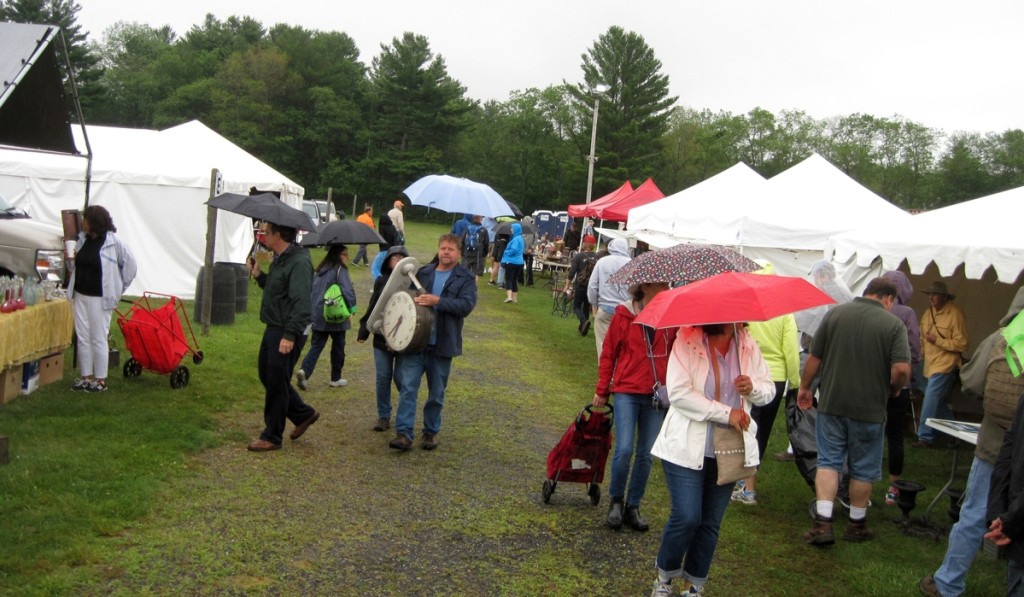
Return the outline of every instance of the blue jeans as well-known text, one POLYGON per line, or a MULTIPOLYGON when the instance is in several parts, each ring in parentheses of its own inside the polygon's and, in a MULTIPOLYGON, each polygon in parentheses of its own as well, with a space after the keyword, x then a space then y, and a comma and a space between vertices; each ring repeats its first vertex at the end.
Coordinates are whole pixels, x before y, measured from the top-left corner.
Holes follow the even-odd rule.
POLYGON ((422 376, 426 375, 428 390, 428 397, 423 409, 423 433, 434 435, 439 433, 441 426, 441 413, 444 405, 445 391, 452 364, 452 357, 438 357, 431 346, 421 352, 398 356, 395 365, 395 378, 399 391, 399 400, 395 426, 398 433, 412 439, 416 416, 417 398, 422 376))
POLYGON ((993 465, 975 457, 970 470, 959 520, 950 530, 947 549, 942 563, 934 575, 936 586, 943 595, 954 596, 963 593, 966 587, 966 577, 982 544, 983 536, 987 529, 987 504, 993 465))
POLYGON ((311 378, 314 369, 323 350, 326 346, 327 340, 331 340, 330 360, 331 370, 331 382, 340 379, 345 360, 345 331, 318 331, 314 330, 311 334, 310 348, 302 363, 300 368, 305 374, 307 379, 311 378))
POLYGON ((615 444, 611 470, 610 495, 613 500, 621 500, 625 494, 625 505, 638 507, 644 495, 652 464, 651 449, 660 429, 665 413, 654 408, 651 395, 614 393, 614 414, 615 444), (629 479, 628 496, 626 493, 627 479, 629 479), (631 462, 633 471, 630 477, 631 462))
POLYGON ((705 585, 718 539, 720 525, 733 488, 732 484, 717 486, 717 463, 715 459, 705 457, 703 470, 688 469, 662 460, 667 487, 671 501, 671 514, 664 528, 656 561, 659 577, 673 578, 681 577, 695 585, 705 585))
POLYGON ((374 348, 373 351, 376 375, 376 398, 378 418, 390 419, 392 410, 391 399, 391 385, 394 378, 397 355, 386 350, 374 348))
POLYGON ((938 432, 926 425, 927 418, 952 419, 952 413, 947 402, 955 377, 954 371, 948 373, 934 374, 928 378, 921 409, 918 433, 918 438, 930 443, 934 443, 938 432))

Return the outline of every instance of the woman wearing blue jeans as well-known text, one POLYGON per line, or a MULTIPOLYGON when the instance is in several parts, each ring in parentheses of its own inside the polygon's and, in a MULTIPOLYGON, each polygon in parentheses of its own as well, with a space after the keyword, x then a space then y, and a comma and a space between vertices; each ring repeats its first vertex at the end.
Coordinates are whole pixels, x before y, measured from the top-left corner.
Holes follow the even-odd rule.
POLYGON ((646 304, 660 292, 668 288, 668 282, 638 284, 630 288, 632 299, 617 306, 605 338, 600 360, 593 405, 599 407, 606 405, 610 394, 614 392, 614 423, 615 441, 609 490, 611 503, 606 522, 607 527, 618 529, 624 524, 638 531, 648 531, 649 524, 639 516, 639 505, 644 495, 652 464, 651 449, 665 414, 653 404, 653 390, 655 379, 664 380, 669 348, 676 335, 676 329, 656 330, 632 323, 646 304))
MULTIPOLYGON (((394 382, 394 370, 396 354, 388 348, 383 334, 375 333, 372 341, 376 374, 376 399, 378 419, 372 430, 382 432, 389 429, 392 410, 391 393, 391 386, 394 382)), ((356 343, 363 343, 370 335, 367 325, 368 318, 374 309, 395 266, 404 258, 409 256, 406 249, 399 245, 388 249, 381 268, 381 275, 374 280, 373 291, 367 308, 360 322, 356 343)))
POLYGON ((751 406, 768 404, 775 396, 775 386, 768 367, 756 343, 743 325, 714 324, 701 327, 681 328, 668 358, 667 377, 670 405, 651 453, 661 459, 671 502, 671 514, 664 528, 657 558, 657 576, 651 597, 672 595, 672 579, 683 578, 685 591, 699 593, 706 582, 718 539, 720 524, 732 493, 732 483, 717 484, 718 468, 713 446, 713 435, 720 429, 745 430, 745 465, 754 466, 759 462, 756 429, 749 416, 751 406))

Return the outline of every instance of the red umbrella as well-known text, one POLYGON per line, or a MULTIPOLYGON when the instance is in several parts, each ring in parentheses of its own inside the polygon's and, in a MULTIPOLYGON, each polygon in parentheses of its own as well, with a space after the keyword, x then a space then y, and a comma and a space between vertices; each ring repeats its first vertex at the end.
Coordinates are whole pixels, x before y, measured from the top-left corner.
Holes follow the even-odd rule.
POLYGON ((768 320, 786 314, 817 306, 835 303, 833 299, 812 284, 801 278, 734 272, 727 272, 659 293, 642 311, 634 322, 657 328, 703 325, 717 323, 731 323, 768 320))

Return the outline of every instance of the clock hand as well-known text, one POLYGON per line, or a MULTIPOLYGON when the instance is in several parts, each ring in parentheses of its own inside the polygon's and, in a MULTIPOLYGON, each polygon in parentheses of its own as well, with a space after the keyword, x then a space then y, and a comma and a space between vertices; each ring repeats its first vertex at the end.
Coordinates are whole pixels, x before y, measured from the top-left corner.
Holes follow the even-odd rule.
POLYGON ((395 337, 395 333, 398 329, 404 319, 404 314, 397 319, 395 324, 390 331, 388 335, 393 338, 395 337))

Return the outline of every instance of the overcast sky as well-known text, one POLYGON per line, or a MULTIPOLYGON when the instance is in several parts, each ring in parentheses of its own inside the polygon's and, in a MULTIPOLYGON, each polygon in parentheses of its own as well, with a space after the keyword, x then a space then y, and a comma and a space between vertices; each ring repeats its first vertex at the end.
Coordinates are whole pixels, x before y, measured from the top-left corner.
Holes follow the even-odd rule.
POLYGON ((95 41, 117 20, 171 26, 180 37, 211 12, 221 21, 232 15, 254 17, 267 27, 281 22, 326 31, 344 31, 357 42, 364 64, 406 30, 426 36, 433 50, 445 58, 449 74, 466 86, 470 98, 506 100, 512 90, 581 81, 580 57, 612 24, 640 34, 652 48, 682 106, 741 114, 759 106, 777 114, 782 110, 802 110, 817 119, 860 112, 882 117, 900 116, 943 131, 1002 132, 1010 128, 1024 128, 1024 2, 1017 0, 861 0, 853 3, 816 0, 621 0, 522 0, 512 3, 465 0, 430 1, 390 0, 328 2, 321 0, 173 0, 80 0, 79 22, 95 41))

